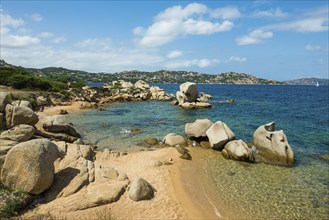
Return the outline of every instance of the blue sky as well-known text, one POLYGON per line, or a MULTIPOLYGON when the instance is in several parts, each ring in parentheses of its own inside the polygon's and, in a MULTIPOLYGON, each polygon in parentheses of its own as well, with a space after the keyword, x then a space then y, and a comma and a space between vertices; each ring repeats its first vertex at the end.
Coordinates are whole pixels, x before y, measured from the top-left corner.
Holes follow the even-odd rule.
POLYGON ((137 69, 151 71, 162 69, 196 71, 205 73, 216 74, 229 71, 242 72, 268 79, 285 80, 306 77, 328 78, 328 1, 269 1, 265 0, 253 1, 26 1, 2 0, 0 4, 1 20, 0 57, 7 62, 26 67, 45 67, 52 66, 96 72, 113 72, 137 69))

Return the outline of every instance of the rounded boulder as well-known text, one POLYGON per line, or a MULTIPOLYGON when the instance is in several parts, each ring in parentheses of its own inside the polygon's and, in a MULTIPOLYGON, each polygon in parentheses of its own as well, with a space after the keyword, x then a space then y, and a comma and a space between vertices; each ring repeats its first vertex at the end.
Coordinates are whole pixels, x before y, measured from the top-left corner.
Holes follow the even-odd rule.
POLYGON ((35 139, 37 140, 32 140, 18 144, 9 151, 7 155, 1 171, 1 180, 5 186, 17 190, 22 190, 31 194, 37 195, 43 192, 51 186, 53 182, 54 174, 54 161, 58 158, 59 154, 57 146, 53 143, 46 139, 35 139))

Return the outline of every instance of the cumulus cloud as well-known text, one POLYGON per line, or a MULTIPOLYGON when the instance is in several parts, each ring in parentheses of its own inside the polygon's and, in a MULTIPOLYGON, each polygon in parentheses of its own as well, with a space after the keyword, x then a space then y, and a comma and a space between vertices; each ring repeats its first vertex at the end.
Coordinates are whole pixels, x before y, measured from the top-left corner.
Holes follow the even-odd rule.
POLYGON ((240 37, 237 38, 236 41, 238 45, 244 45, 257 44, 261 43, 266 39, 272 38, 273 37, 273 33, 269 31, 265 31, 258 29, 251 31, 248 35, 240 37))
POLYGON ((210 60, 208 59, 193 59, 191 60, 180 60, 174 61, 167 63, 166 67, 170 69, 184 68, 188 68, 191 67, 196 66, 200 68, 203 68, 208 67, 215 64, 219 63, 219 60, 215 59, 210 60))
MULTIPOLYGON (((226 20, 219 22, 214 22, 209 19, 208 20, 204 19, 211 16, 210 9, 205 5, 196 3, 192 3, 185 7, 179 6, 175 6, 168 8, 156 16, 154 23, 145 29, 139 26, 134 29, 133 32, 135 35, 141 37, 138 42, 143 46, 147 46, 154 47, 161 46, 172 41, 177 38, 188 35, 207 35, 219 32, 230 31, 234 25, 232 21, 226 20)), ((222 9, 221 13, 217 11, 217 16, 222 17, 220 18, 237 17, 232 12, 228 12, 224 13, 226 11, 222 9)))
POLYGON ((183 52, 179 50, 174 50, 170 52, 169 52, 166 57, 170 59, 175 58, 181 57, 183 54, 183 52))
POLYGON ((318 45, 307 45, 306 44, 305 49, 309 51, 314 51, 321 50, 321 47, 318 45))
POLYGON ((263 11, 255 11, 253 14, 253 16, 258 17, 275 17, 280 18, 288 16, 288 14, 283 12, 280 8, 275 8, 277 9, 271 9, 263 11))
POLYGON ((33 21, 38 22, 39 22, 44 18, 39 14, 35 13, 30 16, 30 17, 33 21))

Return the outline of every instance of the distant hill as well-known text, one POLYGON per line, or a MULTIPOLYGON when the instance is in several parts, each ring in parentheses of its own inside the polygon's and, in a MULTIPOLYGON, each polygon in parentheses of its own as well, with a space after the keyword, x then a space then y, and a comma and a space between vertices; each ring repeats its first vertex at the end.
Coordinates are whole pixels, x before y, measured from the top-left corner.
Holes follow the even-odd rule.
POLYGON ((322 84, 323 85, 324 85, 328 86, 329 84, 329 79, 312 78, 303 78, 299 79, 286 81, 284 82, 287 83, 289 85, 316 85, 317 81, 321 87, 322 84))
MULTIPOLYGON (((190 82, 214 84, 285 84, 285 83, 273 80, 262 79, 246 73, 230 72, 222 73, 217 75, 200 73, 191 71, 175 71, 161 70, 152 72, 138 71, 139 70, 126 71, 115 73, 91 73, 83 71, 66 69, 61 67, 49 67, 40 69, 32 68, 25 68, 26 71, 40 76, 46 76, 51 79, 64 82, 70 81, 73 82, 98 82, 111 83, 112 81, 121 79, 127 81, 135 82, 140 79, 150 83, 179 83, 190 82)), ((4 60, 0 60, 0 67, 16 67, 10 64, 7 64, 4 60)))

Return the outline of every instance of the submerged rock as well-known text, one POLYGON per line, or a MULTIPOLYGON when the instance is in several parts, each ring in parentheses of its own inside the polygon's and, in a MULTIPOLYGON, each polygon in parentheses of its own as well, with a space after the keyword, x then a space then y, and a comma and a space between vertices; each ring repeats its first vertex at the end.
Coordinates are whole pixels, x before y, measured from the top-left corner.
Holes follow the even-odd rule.
POLYGON ((227 159, 233 159, 241 161, 254 162, 255 160, 253 150, 249 148, 247 144, 242 140, 234 140, 227 143, 222 151, 223 156, 227 159))

